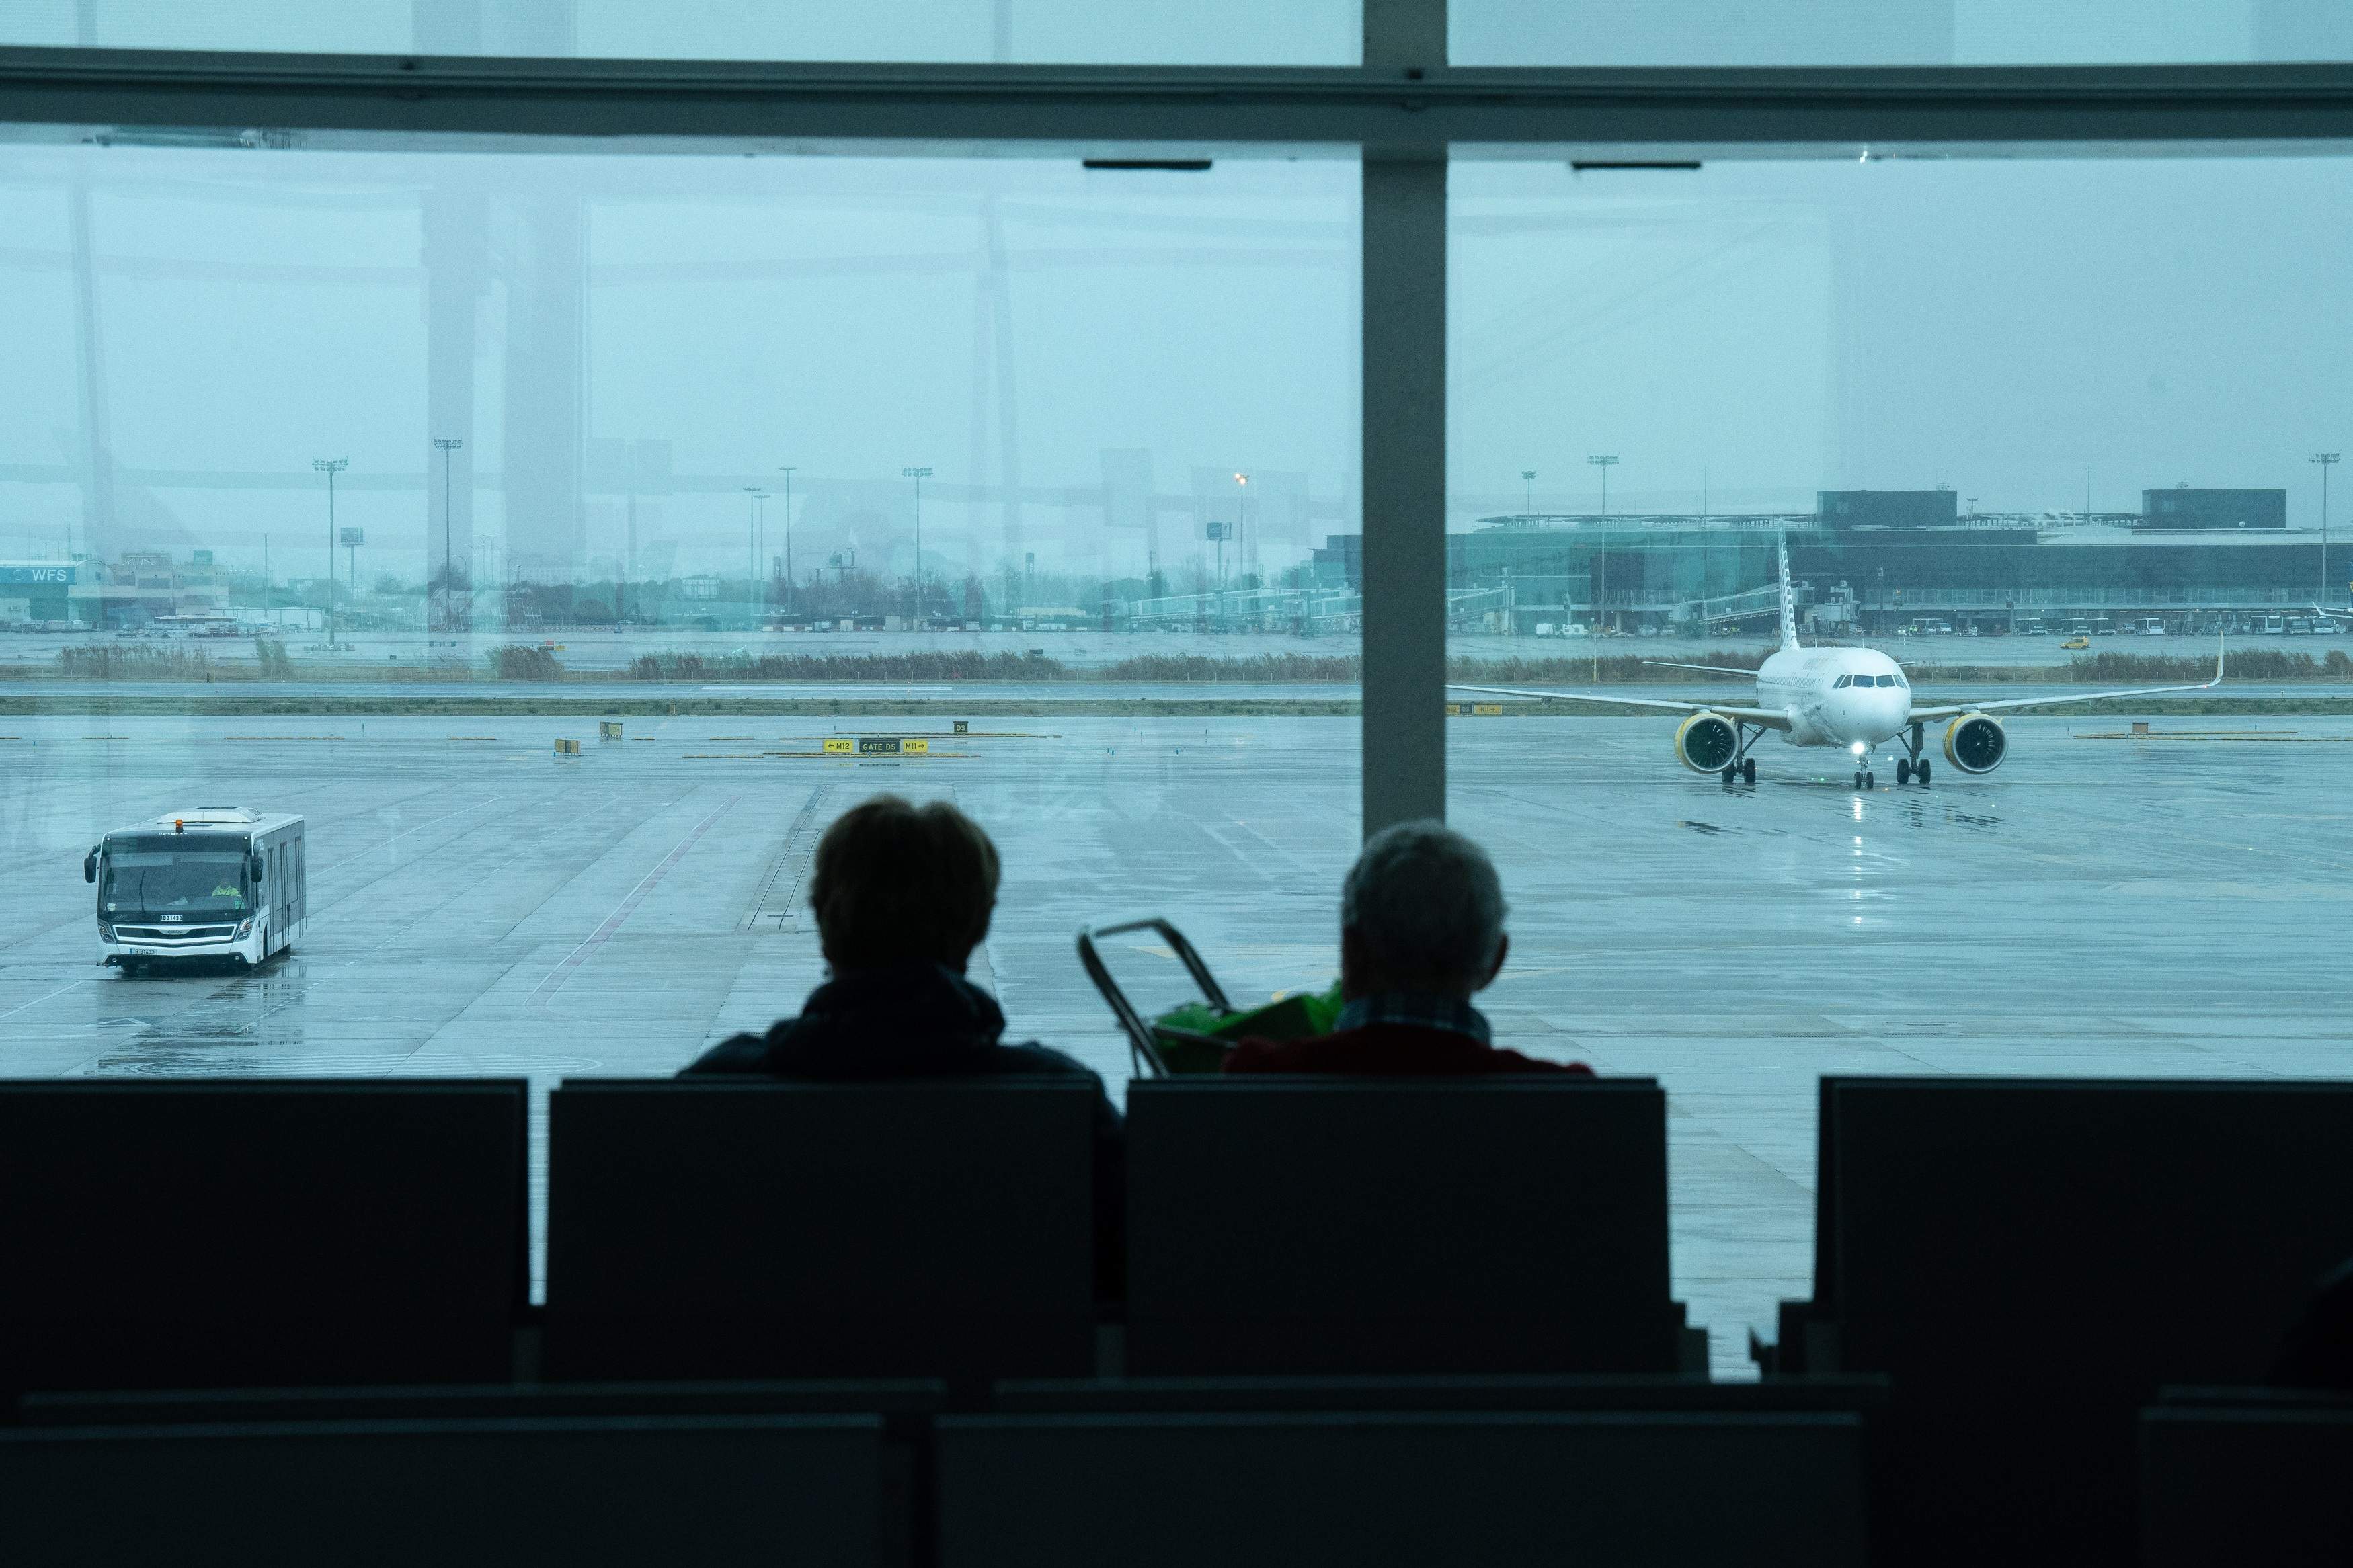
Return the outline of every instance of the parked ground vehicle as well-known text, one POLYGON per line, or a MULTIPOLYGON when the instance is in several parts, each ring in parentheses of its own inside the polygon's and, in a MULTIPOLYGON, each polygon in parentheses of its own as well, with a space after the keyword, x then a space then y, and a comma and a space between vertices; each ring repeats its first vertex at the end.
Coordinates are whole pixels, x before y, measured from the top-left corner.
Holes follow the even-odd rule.
POLYGON ((84 859, 85 880, 98 885, 97 918, 101 963, 136 973, 157 962, 197 958, 230 958, 250 966, 290 947, 301 932, 307 903, 304 823, 301 816, 258 814, 244 808, 204 806, 108 833, 84 859))

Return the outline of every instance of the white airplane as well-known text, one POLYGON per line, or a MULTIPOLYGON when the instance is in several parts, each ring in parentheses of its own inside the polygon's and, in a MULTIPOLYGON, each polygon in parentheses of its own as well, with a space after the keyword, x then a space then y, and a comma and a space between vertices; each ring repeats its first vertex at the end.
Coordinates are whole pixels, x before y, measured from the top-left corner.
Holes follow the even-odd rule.
POLYGON ((1909 755, 1897 761, 1896 784, 1929 784, 1932 765, 1924 753, 1926 722, 1948 720, 1942 743, 1946 760, 1965 774, 1992 772, 2006 757, 2008 739, 1995 711, 2211 689, 2223 679, 2220 638, 2215 676, 2205 683, 1915 708, 1906 678, 1894 659, 1872 648, 1801 648, 1796 635, 1795 607, 1785 540, 1779 551, 1780 647, 1756 670, 1653 661, 1658 667, 1755 677, 1754 706, 1679 702, 1609 694, 1529 690, 1450 683, 1450 689, 1483 694, 1652 709, 1686 715, 1674 733, 1676 758, 1695 772, 1717 773, 1724 783, 1755 783, 1757 765, 1748 750, 1767 730, 1778 731, 1787 745, 1844 749, 1854 759, 1853 788, 1876 787, 1868 755, 1873 746, 1900 737, 1909 755))

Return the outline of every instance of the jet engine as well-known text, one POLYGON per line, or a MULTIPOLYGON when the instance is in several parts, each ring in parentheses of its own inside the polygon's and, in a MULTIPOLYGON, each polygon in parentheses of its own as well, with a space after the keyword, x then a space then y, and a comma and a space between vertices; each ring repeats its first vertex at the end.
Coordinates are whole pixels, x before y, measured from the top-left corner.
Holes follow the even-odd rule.
POLYGON ((1999 721, 1983 713, 1966 713, 1953 720, 1944 734, 1943 750, 1951 765, 1968 774, 1982 774, 1993 771, 2004 759, 2007 748, 2006 732, 1999 721))
POLYGON ((1717 713, 1702 711, 1684 718, 1674 733, 1675 756, 1687 767, 1704 773, 1719 773, 1733 762, 1738 749, 1738 736, 1732 721, 1717 713))

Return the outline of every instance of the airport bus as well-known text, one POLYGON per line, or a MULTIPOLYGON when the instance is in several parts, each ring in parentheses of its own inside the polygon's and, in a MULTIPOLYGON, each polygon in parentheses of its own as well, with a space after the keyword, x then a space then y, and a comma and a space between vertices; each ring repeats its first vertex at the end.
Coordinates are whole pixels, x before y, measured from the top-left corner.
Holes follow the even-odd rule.
POLYGON ((84 858, 85 880, 98 885, 97 917, 101 964, 137 973, 162 961, 204 957, 233 959, 249 967, 290 948, 301 934, 307 900, 303 817, 290 815, 262 815, 242 808, 205 806, 109 833, 84 858))

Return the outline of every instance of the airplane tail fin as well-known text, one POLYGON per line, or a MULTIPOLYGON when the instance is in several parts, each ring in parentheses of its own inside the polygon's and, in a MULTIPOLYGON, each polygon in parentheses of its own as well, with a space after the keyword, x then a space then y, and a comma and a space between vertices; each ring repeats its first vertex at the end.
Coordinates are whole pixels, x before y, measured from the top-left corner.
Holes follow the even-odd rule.
POLYGON ((1784 651, 1796 650, 1799 646, 1797 634, 1794 593, 1789 567, 1786 533, 1778 539, 1778 564, 1780 646, 1784 651))

